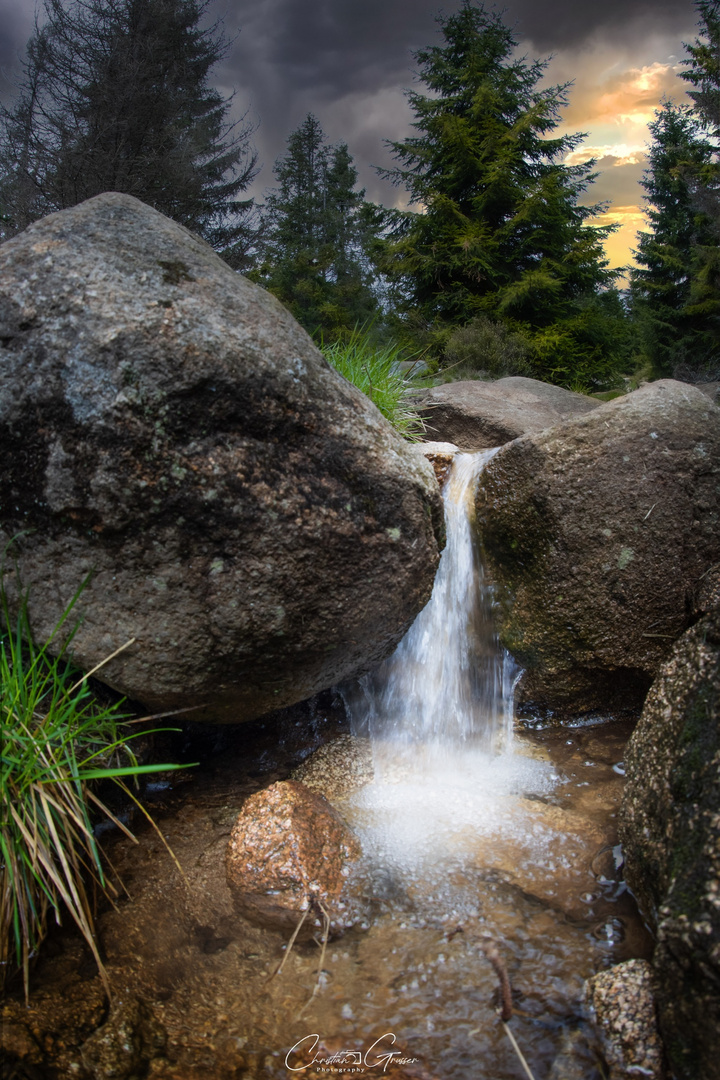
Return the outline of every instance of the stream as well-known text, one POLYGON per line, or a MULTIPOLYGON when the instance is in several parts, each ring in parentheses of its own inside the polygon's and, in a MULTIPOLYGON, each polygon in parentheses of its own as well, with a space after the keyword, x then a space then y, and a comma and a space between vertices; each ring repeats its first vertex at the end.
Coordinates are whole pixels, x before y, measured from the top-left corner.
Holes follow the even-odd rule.
MULTIPOLYGON (((271 1080, 296 1075, 292 1047, 318 1044, 347 1064, 316 1064, 296 1073, 306 1077, 359 1075, 445 1080, 513 1080, 526 1075, 498 1019, 498 978, 484 951, 491 942, 503 958, 513 990, 512 1031, 536 1080, 603 1080, 603 1065, 582 1005, 582 984, 592 973, 624 959, 650 956, 652 944, 623 881, 615 818, 623 789, 622 758, 631 722, 611 720, 544 727, 513 718, 513 684, 518 671, 496 641, 492 598, 473 539, 471 500, 478 471, 492 453, 459 456, 446 486, 447 544, 432 598, 390 660, 360 683, 240 728, 193 728, 167 737, 163 752, 202 761, 201 767, 154 785, 152 812, 184 873, 182 877, 156 832, 136 817, 137 845, 118 835, 106 837, 105 848, 126 892, 99 914, 98 927, 110 977, 118 997, 142 999, 165 1035, 148 1041, 140 1073, 106 1072, 116 1078, 145 1075, 165 1080, 271 1080), (224 875, 224 851, 232 824, 248 795, 288 776, 318 748, 338 749, 336 769, 370 739, 375 769, 369 783, 343 791, 334 803, 359 835, 371 866, 373 913, 368 925, 327 944, 294 944, 280 975, 274 974, 288 944, 281 935, 250 926, 235 913, 224 875), (387 1054, 400 1051, 408 1064, 388 1063, 387 1054)), ((107 1014, 100 981, 81 938, 69 926, 53 933, 34 971, 31 1004, 26 1010, 19 991, 5 1002, 3 1019, 16 1034, 16 1078, 90 1078, 78 1048, 107 1014)))

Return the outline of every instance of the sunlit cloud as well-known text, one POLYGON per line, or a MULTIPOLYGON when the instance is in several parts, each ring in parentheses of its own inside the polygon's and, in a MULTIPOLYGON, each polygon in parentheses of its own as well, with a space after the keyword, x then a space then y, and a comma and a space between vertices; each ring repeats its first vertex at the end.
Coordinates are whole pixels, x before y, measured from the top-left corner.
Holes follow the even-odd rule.
POLYGON ((595 160, 599 169, 603 169, 627 165, 637 165, 645 163, 647 154, 645 145, 629 145, 625 143, 594 145, 585 144, 565 157, 565 164, 572 166, 585 163, 590 160, 595 160))
MULTIPOLYGON (((651 137, 648 127, 664 99, 686 101, 686 84, 679 76, 682 71, 681 41, 675 36, 650 35, 641 45, 636 37, 627 49, 624 42, 606 37, 587 41, 582 53, 561 52, 554 57, 548 70, 548 81, 576 80, 568 90, 568 101, 559 130, 562 134, 586 133, 583 142, 567 155, 565 163, 571 166, 593 161, 598 177, 587 191, 584 200, 587 204, 598 202, 606 204, 607 212, 594 220, 598 224, 617 224, 617 229, 606 242, 606 251, 612 267, 633 264, 633 252, 637 247, 637 231, 645 226, 642 182, 651 137)), ((689 25, 686 40, 693 35, 689 25)))
POLYGON ((678 78, 681 69, 679 63, 662 63, 656 62, 646 67, 629 69, 610 80, 606 89, 595 101, 595 106, 589 118, 592 122, 609 123, 617 125, 647 126, 653 119, 655 111, 663 97, 676 97, 683 93, 678 78))
MULTIPOLYGON (((634 205, 627 206, 614 206, 604 213, 596 216, 588 223, 594 225, 616 225, 617 229, 606 239, 605 248, 611 268, 627 267, 634 262, 633 251, 637 248, 639 231, 647 227, 647 223, 641 207, 634 205)), ((626 281, 627 275, 623 275, 618 284, 622 286, 626 281)))

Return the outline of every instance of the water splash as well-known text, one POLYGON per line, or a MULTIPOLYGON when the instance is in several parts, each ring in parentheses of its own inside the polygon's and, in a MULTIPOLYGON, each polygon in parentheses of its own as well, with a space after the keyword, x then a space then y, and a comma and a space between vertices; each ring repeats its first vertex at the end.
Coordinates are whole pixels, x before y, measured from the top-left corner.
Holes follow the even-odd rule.
POLYGON ((478 477, 495 450, 457 455, 444 489, 446 540, 431 598, 391 657, 358 685, 346 700, 355 725, 372 738, 376 780, 352 798, 351 818, 377 863, 408 879, 446 876, 448 859, 462 863, 465 846, 478 838, 526 830, 525 822, 514 823, 515 798, 529 792, 540 794, 550 791, 558 778, 547 764, 513 752, 513 690, 518 668, 499 642, 494 615, 496 601, 482 565, 475 534, 474 499, 478 477))
POLYGON ((493 616, 494 596, 483 571, 474 534, 474 495, 479 473, 497 451, 493 449, 474 454, 457 454, 444 491, 447 541, 439 566, 432 595, 391 658, 361 682, 361 698, 350 705, 355 716, 362 712, 375 746, 385 742, 423 748, 432 756, 456 750, 468 743, 487 752, 509 746, 513 727, 513 685, 516 669, 511 657, 499 644, 493 616))

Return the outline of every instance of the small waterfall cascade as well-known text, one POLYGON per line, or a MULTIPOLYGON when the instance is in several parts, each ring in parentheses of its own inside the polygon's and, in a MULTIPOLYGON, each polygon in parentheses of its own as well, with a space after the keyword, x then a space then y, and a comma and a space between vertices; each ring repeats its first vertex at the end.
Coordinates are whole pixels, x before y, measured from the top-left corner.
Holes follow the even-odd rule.
MULTIPOLYGON (((431 598, 391 657, 362 682, 362 698, 350 707, 355 716, 363 712, 376 749, 389 742, 395 755, 405 746, 434 758, 470 742, 476 750, 490 752, 507 748, 513 735, 513 683, 516 670, 510 656, 500 646, 494 624, 492 587, 486 581, 474 534, 474 494, 479 473, 497 451, 493 449, 473 454, 457 454, 444 489, 447 542, 441 558, 431 598)), ((382 754, 376 753, 376 760, 381 764, 382 754)))
POLYGON ((524 829, 515 816, 515 797, 551 790, 557 778, 545 763, 515 752, 513 744, 513 691, 518 668, 500 644, 495 623, 493 590, 485 575, 475 534, 474 507, 478 476, 497 450, 456 455, 443 490, 447 538, 431 597, 391 657, 345 694, 355 732, 371 736, 375 780, 357 792, 347 809, 365 848, 390 877, 414 888, 420 880, 437 882, 433 895, 446 897, 449 912, 459 904, 473 912, 475 900, 457 896, 446 879, 451 865, 461 871, 476 858, 477 845, 524 829))

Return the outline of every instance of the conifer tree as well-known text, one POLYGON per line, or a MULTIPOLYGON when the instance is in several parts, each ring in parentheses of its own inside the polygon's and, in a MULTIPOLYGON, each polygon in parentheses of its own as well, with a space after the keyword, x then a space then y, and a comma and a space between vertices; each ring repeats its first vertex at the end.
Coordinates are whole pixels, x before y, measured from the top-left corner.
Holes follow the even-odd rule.
POLYGON ((650 230, 640 234, 636 256, 639 265, 632 275, 632 295, 647 357, 659 372, 690 379, 720 377, 720 0, 697 0, 700 34, 693 44, 685 45, 689 55, 681 76, 690 86, 691 106, 664 103, 649 128, 653 138, 644 184, 650 230))
POLYGON ((652 231, 640 233, 636 258, 639 265, 632 273, 632 293, 635 310, 639 320, 646 354, 659 373, 675 373, 682 368, 689 370, 702 369, 710 357, 717 331, 713 332, 712 319, 697 301, 696 273, 698 261, 705 249, 718 246, 712 219, 699 208, 695 195, 693 179, 702 173, 712 158, 712 149, 703 138, 697 119, 689 106, 665 102, 650 125, 653 140, 642 185, 646 191, 647 217, 652 231))
POLYGON ((684 62, 686 69, 681 76, 694 88, 688 91, 709 152, 701 164, 684 170, 692 191, 695 208, 704 224, 701 235, 696 239, 693 255, 689 313, 704 324, 696 358, 698 374, 713 378, 720 377, 720 0, 697 0, 700 35, 693 44, 685 45, 690 57, 684 62))
POLYGON ((429 93, 409 92, 416 135, 391 145, 399 164, 383 174, 407 191, 423 212, 398 214, 384 269, 406 286, 406 308, 420 310, 428 322, 466 323, 476 316, 488 316, 522 330, 533 340, 539 374, 567 383, 609 370, 615 362, 604 335, 594 331, 604 317, 597 297, 617 276, 608 269, 602 243, 613 227, 588 225, 588 220, 605 207, 578 202, 593 178, 591 163, 569 166, 562 161, 581 142, 583 135, 552 135, 567 99, 568 85, 538 88, 548 63, 514 58, 517 40, 499 16, 467 0, 457 14, 438 20, 445 42, 416 53, 420 76, 429 93))
POLYGON ((230 103, 208 84, 209 73, 228 48, 217 25, 204 30, 198 27, 210 0, 44 0, 45 18, 29 40, 22 83, 15 104, 0 109, 0 194, 8 235, 41 215, 73 205, 108 189, 130 193, 202 235, 232 263, 241 267, 253 238, 251 201, 238 198, 256 173, 256 156, 250 144, 251 128, 244 119, 232 125, 227 116, 230 103))
POLYGON ((377 310, 377 301, 372 288, 372 268, 369 253, 373 238, 380 226, 381 216, 374 206, 365 202, 363 190, 356 192, 357 172, 346 144, 330 146, 317 119, 310 113, 288 140, 286 154, 276 162, 274 169, 277 187, 268 194, 265 221, 266 235, 262 265, 254 276, 280 299, 310 332, 320 331, 330 340, 372 317, 377 310))
POLYGON ((714 141, 715 149, 720 151, 720 0, 698 0, 696 5, 700 18, 699 26, 700 34, 693 44, 684 45, 690 57, 682 62, 686 69, 680 76, 695 88, 687 92, 692 100, 695 112, 708 134, 714 141))

